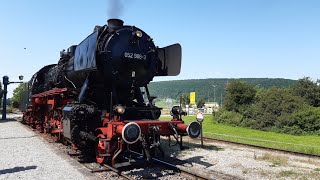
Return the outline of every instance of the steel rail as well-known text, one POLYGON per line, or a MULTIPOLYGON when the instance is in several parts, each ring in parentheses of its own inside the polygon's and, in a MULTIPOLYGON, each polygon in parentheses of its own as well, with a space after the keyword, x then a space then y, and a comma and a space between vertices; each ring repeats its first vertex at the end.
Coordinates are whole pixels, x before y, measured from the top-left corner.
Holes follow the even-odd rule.
POLYGON ((103 164, 104 167, 114 172, 118 175, 126 179, 131 180, 136 180, 134 178, 122 173, 121 171, 113 167, 106 164, 103 164))
MULTIPOLYGON (((161 160, 154 158, 150 159, 155 163, 159 164, 175 171, 182 174, 189 176, 194 177, 198 179, 215 179, 217 178, 212 176, 214 175, 201 174, 197 172, 188 170, 188 169, 182 166, 178 166, 161 160)), ((129 151, 132 153, 140 156, 144 156, 142 154, 134 151, 129 151)))

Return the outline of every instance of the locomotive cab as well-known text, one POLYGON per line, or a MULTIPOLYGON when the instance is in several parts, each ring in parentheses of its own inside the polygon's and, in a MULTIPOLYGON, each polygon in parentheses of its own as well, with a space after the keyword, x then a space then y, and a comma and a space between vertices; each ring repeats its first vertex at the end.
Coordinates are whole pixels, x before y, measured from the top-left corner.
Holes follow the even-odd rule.
POLYGON ((122 105, 124 105, 125 109, 126 109, 122 116, 122 119, 129 120, 155 120, 159 118, 161 114, 161 108, 156 107, 154 103, 153 102, 154 97, 152 98, 149 93, 148 89, 145 85, 145 87, 140 87, 132 89, 129 89, 124 92, 123 91, 116 92, 119 94, 126 94, 128 95, 119 96, 117 102, 122 105))

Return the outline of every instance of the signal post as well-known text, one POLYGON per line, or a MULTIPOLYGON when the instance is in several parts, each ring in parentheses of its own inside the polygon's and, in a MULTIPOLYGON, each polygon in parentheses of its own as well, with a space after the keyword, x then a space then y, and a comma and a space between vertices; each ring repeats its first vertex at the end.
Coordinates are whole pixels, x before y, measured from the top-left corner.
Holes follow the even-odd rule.
POLYGON ((196 116, 196 120, 200 123, 200 132, 201 144, 202 149, 203 147, 203 132, 202 123, 204 119, 204 116, 202 112, 198 112, 196 116))
MULTIPOLYGON (((22 83, 24 82, 11 82, 9 81, 9 77, 7 76, 3 76, 3 84, 4 88, 3 93, 3 103, 2 116, 2 120, 6 120, 6 109, 7 101, 6 103, 7 97, 7 87, 9 84, 18 83, 22 83)), ((21 81, 23 80, 23 76, 21 75, 20 74, 19 79, 21 81)))

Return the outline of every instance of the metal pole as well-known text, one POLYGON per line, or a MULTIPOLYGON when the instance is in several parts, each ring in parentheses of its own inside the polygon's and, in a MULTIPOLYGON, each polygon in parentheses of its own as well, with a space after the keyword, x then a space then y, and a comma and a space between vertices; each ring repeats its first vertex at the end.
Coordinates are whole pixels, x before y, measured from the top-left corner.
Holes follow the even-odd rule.
POLYGON ((187 105, 187 114, 189 117, 189 105, 187 105))
POLYGON ((7 76, 3 76, 3 83, 4 87, 3 94, 3 103, 2 116, 2 120, 6 120, 6 106, 7 102, 6 104, 7 96, 7 86, 9 83, 9 77, 7 76))
POLYGON ((203 148, 203 133, 202 126, 202 122, 200 122, 200 129, 201 133, 200 131, 201 144, 201 148, 203 148))

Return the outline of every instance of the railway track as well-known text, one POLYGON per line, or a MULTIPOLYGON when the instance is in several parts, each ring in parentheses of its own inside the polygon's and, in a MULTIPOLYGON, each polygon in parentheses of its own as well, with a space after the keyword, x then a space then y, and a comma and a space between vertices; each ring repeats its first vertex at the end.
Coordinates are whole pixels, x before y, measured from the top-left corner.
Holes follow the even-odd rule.
MULTIPOLYGON (((88 171, 89 172, 95 174, 95 173, 112 172, 112 178, 115 178, 131 180, 137 179, 132 176, 125 174, 126 170, 121 170, 113 167, 106 164, 101 165, 97 163, 90 163, 82 162, 79 157, 82 155, 79 151, 75 150, 70 146, 63 145, 61 142, 57 142, 55 138, 49 134, 45 134, 41 133, 34 129, 28 126, 25 126, 29 129, 34 132, 39 136, 49 143, 52 144, 56 144, 55 146, 56 150, 61 151, 58 153, 63 153, 84 166, 88 171)), ((216 176, 208 174, 202 174, 198 172, 190 170, 185 167, 172 164, 155 158, 152 158, 151 164, 152 163, 156 164, 153 166, 160 166, 173 171, 179 175, 186 177, 186 179, 217 179, 216 176)), ((142 154, 132 151, 130 151, 134 154, 142 157, 142 154)), ((232 178, 222 178, 225 179, 234 179, 232 178)), ((104 179, 108 179, 111 177, 107 177, 104 179)), ((97 178, 98 180, 98 175, 97 178)))
MULTIPOLYGON (((201 174, 195 171, 193 171, 189 170, 184 167, 175 165, 155 158, 152 158, 152 162, 164 167, 166 167, 175 171, 185 176, 197 179, 215 179, 217 178, 213 175, 201 174)), ((132 151, 130 152, 133 153, 137 155, 142 156, 142 154, 132 151)))
MULTIPOLYGON (((161 160, 156 158, 152 158, 151 161, 153 163, 159 166, 166 167, 164 168, 170 169, 176 172, 187 179, 200 179, 211 180, 215 179, 232 180, 240 180, 241 178, 231 175, 226 174, 216 171, 204 171, 197 169, 191 168, 190 170, 188 167, 181 165, 177 165, 167 162, 170 161, 180 161, 180 163, 176 163, 179 164, 181 164, 181 162, 187 163, 182 160, 181 160, 174 158, 167 159, 166 161, 161 160)), ((142 156, 142 154, 136 152, 130 151, 133 153, 137 155, 142 156)))
POLYGON ((275 148, 262 146, 249 144, 245 143, 243 143, 232 141, 224 140, 215 138, 203 137, 204 140, 210 141, 221 142, 229 144, 234 144, 243 146, 256 148, 259 149, 268 150, 272 151, 285 153, 289 154, 302 156, 309 157, 315 157, 320 158, 320 155, 314 154, 305 153, 301 152, 287 150, 275 148))
MULTIPOLYGON (((101 165, 95 162, 93 163, 88 163, 84 161, 81 160, 80 155, 81 157, 81 152, 78 151, 73 149, 72 147, 63 145, 63 149, 59 149, 71 158, 73 159, 84 166, 88 171, 89 172, 94 174, 97 173, 108 172, 112 172, 111 176, 114 178, 124 179, 129 180, 133 180, 136 179, 125 174, 121 171, 113 167, 106 164, 101 165)), ((50 138, 50 136, 45 136, 45 135, 38 132, 37 133, 41 135, 41 137, 48 141, 50 143, 54 143, 59 144, 61 143, 58 143, 53 140, 55 138, 50 138)), ((104 179, 110 179, 110 177, 104 177, 104 179)), ((98 175, 97 178, 98 180, 98 175)))
POLYGON ((104 168, 92 169, 90 169, 90 172, 93 173, 108 171, 111 171, 117 174, 118 176, 128 180, 134 180, 134 178, 127 175, 118 170, 119 169, 114 168, 111 166, 105 164, 101 166, 104 168))
MULTIPOLYGON (((196 171, 189 170, 185 167, 172 164, 155 158, 152 158, 151 162, 149 163, 153 163, 157 166, 165 167, 166 168, 172 170, 177 173, 183 176, 187 179, 201 179, 205 180, 210 179, 217 179, 217 176, 213 174, 202 174, 196 171)), ((85 165, 88 170, 92 173, 98 173, 107 171, 111 171, 113 172, 120 177, 124 179, 130 180, 134 180, 135 178, 129 175, 125 174, 126 170, 121 170, 113 167, 106 164, 102 164, 99 168, 91 168, 85 165)), ((227 178, 227 175, 222 175, 225 177, 220 177, 219 179, 235 179, 235 177, 231 176, 227 178)), ((142 157, 143 155, 137 152, 131 151, 131 153, 136 154, 134 155, 142 157)), ((78 155, 80 154, 68 154, 69 156, 74 158, 79 156, 78 155)), ((142 165, 138 165, 139 168, 142 165)))
MULTIPOLYGON (((176 165, 160 160, 161 159, 152 158, 150 162, 149 161, 149 165, 153 164, 155 166, 159 166, 172 170, 180 176, 184 176, 187 179, 201 179, 206 180, 213 179, 217 179, 217 176, 213 174, 202 174, 196 171, 189 170, 185 167, 176 165)), ((95 172, 112 171, 118 175, 118 176, 129 180, 133 180, 136 178, 129 176, 131 175, 124 174, 125 170, 123 171, 119 169, 110 166, 106 164, 102 165, 103 168, 93 169, 90 170, 90 172, 95 173, 95 172)), ((142 154, 137 152, 132 151, 130 152, 136 156, 138 156, 134 159, 140 159, 141 161, 142 154)), ((233 177, 225 178, 228 176, 224 175, 223 174, 224 177, 222 178, 220 174, 219 180, 220 179, 235 179, 237 178, 233 177)), ((142 166, 142 167, 146 165, 141 165, 141 164, 137 166, 139 167, 142 166)), ((146 163, 145 159, 143 163, 146 163)), ((133 165, 133 167, 137 167, 136 166, 133 165)), ((142 179, 144 178, 143 176, 142 179)))
MULTIPOLYGON (((157 163, 159 168, 161 166, 174 171, 174 173, 172 173, 173 177, 178 177, 176 176, 182 175, 179 177, 192 177, 189 179, 238 179, 240 178, 230 176, 227 174, 222 174, 217 173, 217 175, 206 176, 202 177, 202 175, 207 175, 203 173, 198 176, 199 173, 190 171, 191 169, 185 166, 175 165, 174 164, 180 164, 170 160, 166 159, 166 161, 173 162, 175 163, 173 164, 165 162, 161 160, 157 159, 153 159, 151 163, 157 163)), ((101 178, 108 179, 117 179, 115 178, 124 179, 143 179, 143 177, 149 178, 143 175, 138 177, 131 173, 127 171, 122 171, 118 169, 113 168, 107 165, 100 166, 97 162, 95 167, 91 166, 85 163, 82 163, 88 173, 92 174, 92 176, 97 176, 100 180, 101 178), (99 172, 106 174, 112 174, 114 175, 106 175, 100 176, 99 172), (112 178, 105 177, 107 176, 111 176, 112 178)), ((281 152, 296 155, 308 157, 315 157, 319 158, 320 155, 316 155, 312 154, 298 152, 283 150, 275 148, 271 148, 260 146, 236 142, 224 140, 213 138, 207 138, 207 137, 203 140, 210 141, 219 142, 237 145, 246 147, 251 147, 259 149, 281 152)), ((60 143, 56 143, 53 137, 45 138, 50 136, 48 136, 38 132, 28 126, 24 126, 33 131, 49 143, 56 144, 61 144, 57 146, 60 147, 65 146, 60 143)), ((75 158, 72 158, 76 161, 80 154, 75 151, 67 155, 75 158)), ((174 178, 168 178, 167 175, 162 176, 166 179, 176 179, 174 178)), ((64 150, 58 150, 66 154, 65 148, 61 148, 64 150)), ((139 173, 143 171, 142 169, 139 173)), ((214 174, 216 172, 211 172, 214 174)), ((71 147, 67 148, 71 149, 71 147)), ((58 145, 53 145, 56 146, 58 145)), ((185 178, 188 179, 190 178, 185 178)))

